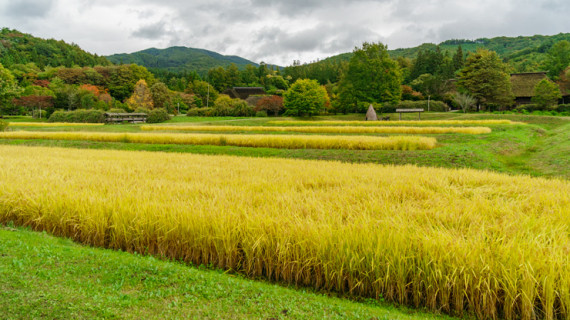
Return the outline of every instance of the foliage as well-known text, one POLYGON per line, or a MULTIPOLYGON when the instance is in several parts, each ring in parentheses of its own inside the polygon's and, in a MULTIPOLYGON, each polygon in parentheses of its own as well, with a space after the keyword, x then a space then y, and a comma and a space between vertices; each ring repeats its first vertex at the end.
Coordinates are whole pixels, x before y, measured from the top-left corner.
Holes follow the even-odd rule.
POLYGON ((255 113, 255 117, 267 117, 268 115, 266 111, 264 110, 259 110, 261 111, 256 111, 255 113))
POLYGON ((424 109, 424 111, 428 111, 435 112, 447 112, 449 109, 448 105, 442 101, 432 100, 429 101, 429 109, 427 100, 415 101, 411 101, 401 101, 395 104, 389 103, 384 103, 380 109, 381 113, 395 113, 397 108, 404 109, 424 109))
POLYGON ((11 71, 7 69, 0 63, 0 105, 3 109, 10 106, 13 99, 19 95, 21 91, 11 71))
POLYGON ((298 79, 284 94, 283 104, 286 111, 285 114, 288 115, 301 116, 305 115, 310 116, 315 115, 323 111, 327 104, 328 100, 328 96, 326 91, 316 80, 302 79, 298 79))
POLYGON ((464 113, 468 110, 473 110, 471 109, 475 106, 476 100, 476 99, 466 93, 457 92, 454 96, 454 99, 456 103, 460 106, 464 113))
POLYGON ((5 130, 8 126, 8 122, 4 121, 1 118, 0 120, 0 132, 5 131, 5 130))
POLYGON ((415 101, 424 99, 423 95, 419 92, 413 90, 411 86, 406 85, 402 85, 401 88, 402 93, 401 96, 401 100, 411 100, 415 101))
POLYGON ((66 111, 56 111, 49 117, 48 122, 60 122, 83 123, 103 123, 105 120, 104 112, 100 110, 89 110, 77 109, 79 110, 64 112, 66 111))
POLYGON ((35 114, 35 110, 39 108, 38 113, 39 118, 45 117, 49 117, 53 111, 54 102, 54 98, 51 96, 43 96, 32 95, 28 96, 24 96, 14 99, 13 102, 14 105, 22 107, 35 114), (42 115, 42 109, 48 111, 42 115))
POLYGON ((558 80, 561 74, 566 68, 570 66, 570 42, 566 40, 562 40, 554 44, 548 52, 547 57, 545 64, 546 70, 548 70, 548 76, 554 80, 558 80))
POLYGON ((33 63, 40 68, 48 66, 62 66, 71 67, 76 65, 81 66, 110 65, 111 63, 106 58, 87 53, 75 44, 68 44, 63 41, 57 41, 52 39, 46 40, 42 39, 14 30, 3 28, 0 32, 0 63, 8 67, 18 64, 24 64, 33 63))
POLYGON ((169 107, 172 108, 171 102, 172 100, 170 92, 168 88, 164 83, 160 82, 156 82, 155 84, 151 86, 150 91, 151 96, 154 108, 165 108, 169 107))
POLYGON ((558 103, 558 100, 562 98, 559 87, 557 84, 545 78, 536 84, 534 91, 534 96, 531 98, 532 102, 536 104, 545 109, 554 109, 558 103))
POLYGON ((207 82, 199 80, 195 80, 189 85, 185 92, 193 94, 200 100, 201 104, 199 107, 203 106, 207 107, 211 106, 216 99, 217 99, 219 94, 217 90, 207 82))
POLYGON ((365 42, 361 48, 355 48, 347 70, 340 82, 340 101, 345 113, 355 109, 359 102, 371 103, 376 102, 380 103, 385 102, 396 103, 400 98, 401 94, 400 79, 401 74, 397 63, 389 57, 386 47, 380 43, 373 44, 365 42))
POLYGON ((267 117, 267 114, 272 113, 276 117, 283 109, 283 98, 279 96, 271 95, 273 96, 268 96, 262 97, 256 102, 255 106, 254 111, 258 112, 261 111, 265 111, 267 117))
POLYGON ((216 99, 211 115, 214 116, 251 116, 255 115, 255 112, 251 106, 244 101, 240 99, 233 99, 226 95, 222 94, 216 99))
POLYGON ((514 100, 514 96, 511 89, 510 75, 507 71, 507 67, 500 59, 496 53, 482 49, 468 56, 465 66, 460 72, 457 85, 471 94, 476 99, 478 103, 489 105, 490 104, 498 104, 503 108, 511 106, 514 100))
POLYGON ((154 107, 153 102, 153 98, 145 80, 141 79, 135 85, 133 94, 131 96, 126 102, 130 109, 144 108, 149 109, 153 109, 154 107))
POLYGON ((146 122, 149 123, 160 123, 171 119, 166 109, 162 108, 154 108, 148 112, 146 122))

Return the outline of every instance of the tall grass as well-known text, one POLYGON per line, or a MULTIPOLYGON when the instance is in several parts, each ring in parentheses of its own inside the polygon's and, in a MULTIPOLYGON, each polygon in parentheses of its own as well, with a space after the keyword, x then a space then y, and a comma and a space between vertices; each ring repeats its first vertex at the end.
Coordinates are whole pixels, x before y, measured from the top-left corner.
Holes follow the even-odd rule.
POLYGON ((0 139, 35 139, 58 140, 78 140, 93 141, 160 144, 222 145, 248 147, 284 148, 289 149, 338 149, 361 150, 426 150, 433 149, 437 143, 436 138, 408 136, 379 137, 361 136, 329 136, 279 135, 230 135, 208 134, 178 134, 166 133, 162 134, 144 133, 118 133, 96 132, 48 132, 15 131, 11 132, 0 132, 0 139))
POLYGON ((386 299, 401 304, 419 306, 454 314, 473 313, 481 318, 532 319, 568 319, 570 315, 570 182, 499 174, 483 171, 311 161, 117 151, 80 150, 52 148, 0 146, 0 220, 47 231, 91 245, 151 254, 242 272, 247 275, 366 297, 386 299))
POLYGON ((55 122, 51 123, 43 122, 10 122, 8 126, 17 127, 64 127, 87 126, 102 126, 105 124, 103 123, 77 123, 55 122))
POLYGON ((402 121, 301 121, 289 120, 287 121, 269 121, 268 124, 281 125, 304 125, 345 126, 422 126, 431 125, 435 126, 446 125, 462 125, 466 126, 477 125, 504 125, 525 124, 518 122, 514 122, 510 120, 430 120, 408 121, 410 120, 402 121))
POLYGON ((413 134, 445 134, 450 133, 479 134, 490 133, 492 129, 485 127, 379 127, 345 126, 285 126, 281 127, 273 126, 172 126, 174 125, 164 126, 155 125, 151 126, 140 126, 143 131, 193 131, 239 132, 248 132, 252 131, 263 132, 288 132, 311 133, 368 133, 413 134))

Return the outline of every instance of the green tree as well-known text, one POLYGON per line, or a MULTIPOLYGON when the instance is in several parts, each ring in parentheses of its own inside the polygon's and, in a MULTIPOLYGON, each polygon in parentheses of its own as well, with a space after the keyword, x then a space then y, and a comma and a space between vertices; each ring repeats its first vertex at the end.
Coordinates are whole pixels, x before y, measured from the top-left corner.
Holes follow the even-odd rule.
POLYGON ((301 116, 306 115, 311 116, 317 114, 326 107, 328 100, 327 91, 321 86, 320 86, 316 80, 304 79, 298 79, 284 94, 284 99, 283 103, 286 110, 285 115, 301 116))
POLYGON ((401 75, 399 67, 397 63, 389 57, 386 46, 380 43, 369 43, 365 42, 361 48, 355 48, 349 63, 348 68, 341 80, 340 85, 340 101, 343 106, 343 112, 355 110, 360 102, 370 103, 375 102, 386 102, 395 103, 399 101, 401 94, 401 75))
POLYGON ((463 51, 461 45, 459 45, 455 54, 452 59, 453 63, 454 71, 456 71, 462 69, 464 65, 465 59, 464 61, 464 56, 463 51))
POLYGON ((213 102, 217 99, 219 94, 217 90, 212 86, 208 82, 200 80, 195 80, 189 84, 186 90, 187 93, 195 94, 201 101, 204 107, 213 105, 213 102))
POLYGON ((512 105, 514 98, 511 87, 510 75, 507 70, 507 65, 502 62, 496 52, 483 49, 478 49, 476 53, 473 53, 468 56, 465 66, 459 73, 457 85, 461 88, 468 92, 477 100, 479 109, 479 104, 489 105, 490 104, 497 104, 504 108, 512 105))
POLYGON ((14 77, 11 72, 0 64, 0 105, 2 113, 11 113, 14 111, 12 107, 12 100, 20 95, 21 90, 18 86, 14 77))
POLYGON ((558 80, 562 71, 566 69, 570 64, 570 41, 562 40, 553 45, 553 46, 548 53, 545 67, 548 71, 548 76, 554 80, 558 80))
MULTIPOLYGON (((171 102, 171 96, 170 92, 168 88, 164 83, 160 82, 156 82, 150 89, 150 93, 152 98, 153 104, 155 108, 162 108, 169 109, 171 102)), ((171 112, 174 110, 169 110, 167 111, 171 112)))
POLYGON ((553 109, 555 108, 559 100, 562 96, 558 85, 555 83, 545 78, 536 84, 534 91, 534 95, 532 98, 532 102, 544 108, 553 109))

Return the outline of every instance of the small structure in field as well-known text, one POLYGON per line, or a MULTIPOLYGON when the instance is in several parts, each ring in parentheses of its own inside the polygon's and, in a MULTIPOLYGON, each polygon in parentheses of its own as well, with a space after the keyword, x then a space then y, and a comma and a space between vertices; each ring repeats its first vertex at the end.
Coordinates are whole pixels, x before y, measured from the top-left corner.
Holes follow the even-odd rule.
POLYGON ((372 104, 370 104, 368 110, 366 114, 366 121, 377 121, 378 119, 377 115, 374 109, 372 104))
POLYGON ((110 124, 114 124, 126 122, 131 123, 146 123, 147 115, 146 113, 105 113, 105 123, 110 124))
POLYGON ((229 96, 234 99, 237 98, 244 100, 248 98, 249 96, 254 95, 265 95, 266 93, 263 87, 233 87, 233 88, 223 91, 222 94, 225 94, 229 96))
POLYGON ((417 112, 418 114, 418 120, 421 120, 421 112, 424 112, 424 109, 422 108, 419 108, 415 109, 396 109, 396 113, 399 113, 399 120, 401 120, 402 113, 413 113, 417 112))

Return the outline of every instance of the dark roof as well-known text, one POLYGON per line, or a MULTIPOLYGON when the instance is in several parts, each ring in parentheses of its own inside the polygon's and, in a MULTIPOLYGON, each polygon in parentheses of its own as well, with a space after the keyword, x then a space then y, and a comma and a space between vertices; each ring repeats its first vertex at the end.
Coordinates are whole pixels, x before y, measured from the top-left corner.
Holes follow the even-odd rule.
POLYGON ((530 97, 534 96, 534 89, 537 83, 546 78, 546 72, 530 72, 528 73, 517 73, 511 74, 512 91, 515 97, 530 97))
POLYGON ((222 93, 228 95, 232 98, 239 98, 244 100, 246 99, 251 95, 266 95, 265 91, 263 87, 235 87, 226 90, 222 93))

